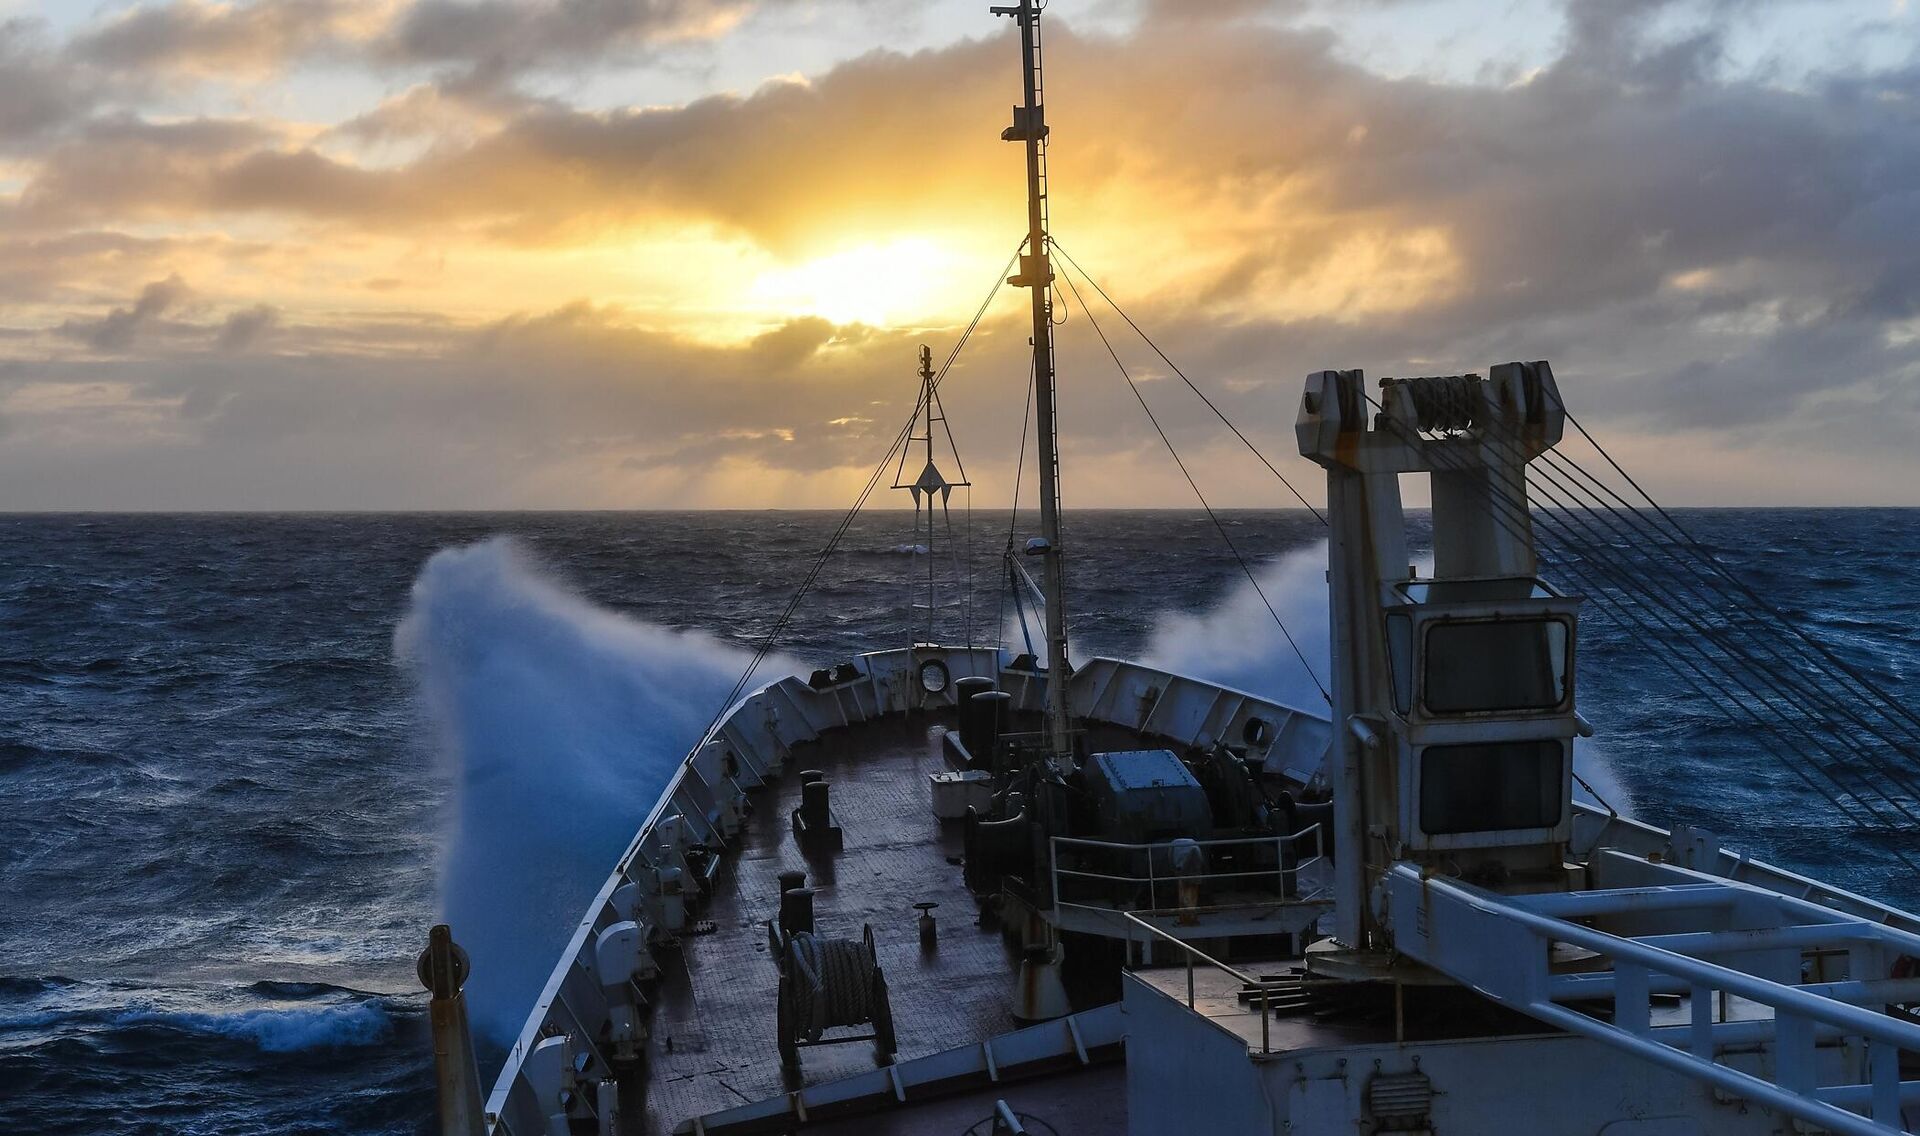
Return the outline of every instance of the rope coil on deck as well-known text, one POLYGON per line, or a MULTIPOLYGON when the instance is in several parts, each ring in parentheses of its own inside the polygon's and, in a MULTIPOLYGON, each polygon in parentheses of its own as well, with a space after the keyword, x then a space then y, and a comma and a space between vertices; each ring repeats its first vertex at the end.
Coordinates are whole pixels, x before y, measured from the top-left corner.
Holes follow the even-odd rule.
POLYGON ((864 941, 851 939, 827 939, 803 932, 789 939, 788 956, 796 986, 790 1007, 795 1035, 807 1041, 817 1041, 825 1029, 866 1023, 874 1018, 875 959, 864 941))

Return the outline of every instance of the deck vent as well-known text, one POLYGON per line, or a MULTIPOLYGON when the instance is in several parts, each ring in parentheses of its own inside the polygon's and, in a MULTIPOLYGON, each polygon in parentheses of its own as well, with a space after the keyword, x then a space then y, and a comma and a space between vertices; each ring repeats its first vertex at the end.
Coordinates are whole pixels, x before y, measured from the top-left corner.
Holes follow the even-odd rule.
POLYGON ((1375 1132, 1426 1132, 1431 1127, 1430 1114, 1433 1092, 1430 1078, 1417 1070, 1409 1073, 1376 1074, 1367 1085, 1367 1109, 1376 1123, 1375 1132))

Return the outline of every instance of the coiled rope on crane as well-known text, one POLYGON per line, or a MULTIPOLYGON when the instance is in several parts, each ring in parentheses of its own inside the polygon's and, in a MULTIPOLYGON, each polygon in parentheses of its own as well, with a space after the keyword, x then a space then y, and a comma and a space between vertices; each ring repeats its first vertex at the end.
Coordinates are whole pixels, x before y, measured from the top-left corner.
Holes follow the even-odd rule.
POLYGON ((1482 399, 1477 376, 1459 375, 1381 380, 1382 390, 1404 388, 1411 397, 1420 431, 1434 433, 1457 433, 1469 430, 1479 424, 1482 399))

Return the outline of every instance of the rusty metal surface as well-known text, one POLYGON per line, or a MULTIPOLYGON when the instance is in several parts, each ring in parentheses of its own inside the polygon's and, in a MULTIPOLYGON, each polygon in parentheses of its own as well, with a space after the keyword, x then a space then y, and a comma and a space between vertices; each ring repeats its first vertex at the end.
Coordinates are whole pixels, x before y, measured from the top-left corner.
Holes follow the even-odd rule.
POLYGON ((776 913, 780 870, 807 869, 820 934, 856 938, 871 923, 888 984, 902 1059, 945 1050, 1015 1028, 1008 1009, 1017 963, 997 928, 982 929, 956 863, 962 836, 958 822, 939 822, 931 814, 928 775, 945 769, 933 728, 951 726, 951 716, 891 717, 827 734, 817 743, 797 748, 782 779, 755 795, 755 812, 697 919, 714 924, 711 934, 688 933, 679 953, 663 953, 645 1065, 629 1089, 625 1115, 639 1118, 638 1132, 668 1132, 688 1118, 876 1067, 872 1042, 805 1048, 800 1083, 783 1079, 775 1036, 776 969, 769 955, 765 920, 776 913), (844 851, 804 854, 794 841, 788 814, 799 804, 799 769, 820 768, 831 783, 832 811, 845 831, 844 851), (921 952, 913 903, 938 902, 938 950, 921 952))

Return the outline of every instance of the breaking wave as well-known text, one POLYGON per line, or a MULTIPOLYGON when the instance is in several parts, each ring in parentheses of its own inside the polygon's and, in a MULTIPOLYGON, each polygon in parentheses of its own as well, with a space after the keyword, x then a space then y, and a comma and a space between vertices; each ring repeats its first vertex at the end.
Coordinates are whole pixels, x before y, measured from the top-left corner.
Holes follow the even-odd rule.
POLYGON ((247 1044, 264 1053, 288 1053, 373 1046, 389 1040, 394 1035, 396 1010, 385 997, 325 984, 264 982, 237 988, 128 988, 124 983, 95 984, 55 979, 6 979, 0 986, 13 1005, 0 1016, 0 1035, 72 1036, 78 1034, 117 1036, 122 1044, 136 1044, 128 1035, 144 1030, 189 1034, 247 1044))
POLYGON ((386 1009, 376 1001, 285 1009, 262 1009, 228 1012, 178 1012, 131 1010, 116 1016, 113 1024, 126 1026, 153 1025, 189 1032, 209 1034, 250 1043, 267 1053, 289 1053, 320 1049, 362 1047, 384 1042, 393 1032, 393 1023, 386 1009))
MULTIPOLYGON (((672 631, 603 610, 564 587, 511 538, 496 538, 432 555, 414 584, 409 611, 396 632, 396 653, 414 677, 452 783, 450 824, 440 864, 441 913, 473 960, 468 999, 475 1032, 500 1047, 510 1044, 586 905, 751 656, 702 633, 672 631)), ((769 659, 759 678, 791 673, 794 666, 769 659)))
MULTIPOLYGON (((1316 682, 1330 682, 1330 611, 1327 585, 1328 545, 1325 540, 1283 555, 1255 570, 1259 591, 1242 579, 1212 609, 1196 614, 1172 612, 1157 616, 1142 659, 1150 665, 1238 689, 1324 717, 1331 711, 1316 682), (1285 624, 1299 650, 1298 655, 1274 625, 1267 603, 1285 624)), ((1592 739, 1575 739, 1574 770, 1611 806, 1626 812, 1630 804, 1627 793, 1592 739)), ((1419 557, 1415 563, 1423 577, 1432 573, 1431 555, 1419 557)), ((1576 798, 1596 804, 1596 797, 1576 781, 1576 798)))
POLYGON ((1287 553, 1256 570, 1260 592, 1242 578, 1209 610, 1195 614, 1168 611, 1156 617, 1142 660, 1150 665, 1238 689, 1325 717, 1330 712, 1317 684, 1328 680, 1329 611, 1326 585, 1327 545, 1325 541, 1287 553), (1270 603, 1301 650, 1298 656, 1275 626, 1265 604, 1270 603))

